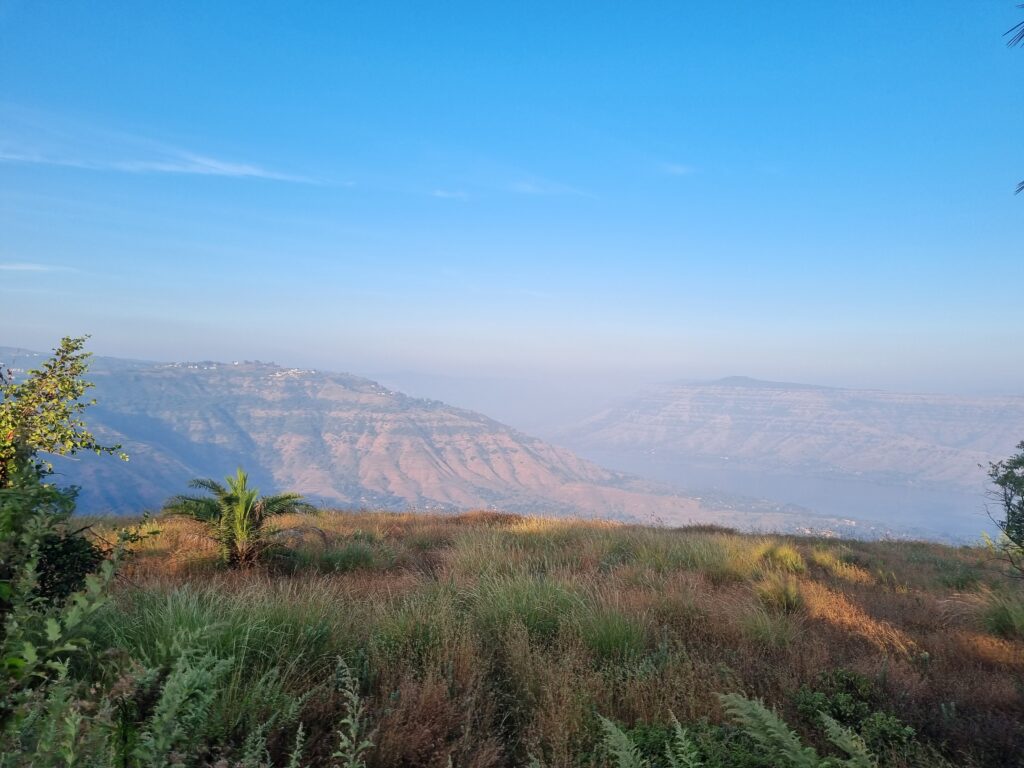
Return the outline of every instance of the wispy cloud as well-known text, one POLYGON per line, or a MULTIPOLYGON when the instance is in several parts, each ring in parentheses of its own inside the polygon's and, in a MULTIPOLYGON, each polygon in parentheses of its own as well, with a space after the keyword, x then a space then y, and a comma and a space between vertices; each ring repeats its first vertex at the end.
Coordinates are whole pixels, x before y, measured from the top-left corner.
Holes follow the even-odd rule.
POLYGON ((467 200, 470 196, 462 190, 454 190, 436 189, 431 192, 431 196, 439 199, 458 200, 467 200))
POLYGON ((694 174, 696 170, 693 166, 677 163, 665 163, 661 166, 661 170, 664 174, 672 176, 686 176, 694 174))
POLYGON ((281 172, 256 164, 224 159, 139 136, 110 131, 9 105, 0 105, 0 163, 58 166, 85 170, 145 174, 175 174, 270 180, 297 183, 320 183, 314 179, 301 175, 281 172))
POLYGON ((35 272, 39 273, 48 272, 76 271, 71 268, 62 266, 35 263, 19 262, 0 262, 0 271, 17 272, 35 272))
POLYGON ((538 196, 589 196, 584 191, 568 185, 541 179, 524 179, 511 183, 510 190, 519 194, 538 196))
POLYGON ((312 178, 277 172, 256 165, 230 162, 181 150, 169 149, 164 157, 151 159, 95 160, 79 157, 51 155, 20 151, 13 151, 6 148, 0 150, 0 162, 57 166, 99 171, 112 171, 143 174, 150 173, 185 174, 239 178, 263 179, 299 183, 317 183, 312 178))
POLYGON ((307 177, 273 171, 256 165, 230 162, 184 151, 178 151, 176 156, 166 160, 148 160, 126 161, 115 164, 114 169, 129 172, 145 173, 149 172, 162 173, 175 173, 220 176, 239 178, 254 178, 301 183, 310 183, 314 181, 307 177))

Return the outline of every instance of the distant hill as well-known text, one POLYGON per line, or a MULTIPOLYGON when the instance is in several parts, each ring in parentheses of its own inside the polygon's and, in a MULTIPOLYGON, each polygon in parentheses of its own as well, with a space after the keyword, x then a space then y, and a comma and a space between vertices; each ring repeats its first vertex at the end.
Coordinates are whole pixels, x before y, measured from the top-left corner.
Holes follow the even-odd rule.
POLYGON ((756 488, 783 501, 808 504, 821 513, 840 514, 827 500, 820 507, 799 496, 798 484, 818 481, 825 494, 832 490, 837 503, 860 509, 862 515, 880 517, 890 514, 877 509, 878 495, 865 492, 885 488, 897 490, 891 506, 898 513, 905 510, 934 528, 943 526, 953 498, 964 515, 963 531, 980 531, 977 515, 987 480, 981 465, 1010 454, 1024 435, 1024 397, 969 397, 830 388, 734 377, 706 383, 672 383, 651 389, 599 412, 557 435, 557 440, 583 455, 613 466, 664 480, 680 477, 679 487, 697 488, 714 476, 718 485, 729 484, 736 493, 756 488))
MULTIPOLYGON (((447 510, 493 507, 512 511, 678 521, 719 519, 700 503, 582 460, 570 452, 521 433, 480 414, 432 400, 412 398, 358 376, 287 368, 259 362, 229 363, 207 362, 163 364, 95 357, 89 375, 99 404, 89 411, 89 422, 106 441, 122 443, 132 459, 126 464, 107 457, 83 456, 56 462, 66 482, 82 485, 79 509, 88 512, 137 512, 158 507, 169 495, 185 491, 188 479, 199 476, 220 477, 243 465, 264 491, 291 489, 333 505, 391 509, 418 508, 447 510)), ((0 359, 23 370, 38 364, 46 356, 12 348, 0 348, 0 359)))

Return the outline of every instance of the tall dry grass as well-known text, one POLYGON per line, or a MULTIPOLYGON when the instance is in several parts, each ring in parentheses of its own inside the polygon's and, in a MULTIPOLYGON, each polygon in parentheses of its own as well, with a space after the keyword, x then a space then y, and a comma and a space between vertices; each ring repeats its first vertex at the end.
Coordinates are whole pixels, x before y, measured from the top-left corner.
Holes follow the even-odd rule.
MULTIPOLYGON (((1022 590, 991 569, 983 550, 914 543, 829 542, 812 539, 743 535, 715 529, 657 529, 606 523, 538 519, 484 512, 458 516, 327 512, 279 519, 280 547, 262 568, 234 573, 217 570, 215 549, 192 522, 158 520, 159 533, 142 543, 93 639, 96 645, 156 660, 173 653, 182 636, 233 660, 235 670, 218 701, 226 740, 284 701, 299 701, 311 758, 326 757, 341 704, 322 692, 308 697, 341 654, 356 674, 377 731, 368 761, 374 766, 516 766, 538 759, 544 766, 602 765, 600 714, 632 728, 663 728, 672 712, 685 723, 711 728, 724 721, 717 693, 736 692, 762 697, 790 722, 801 722, 793 697, 828 670, 853 670, 876 682, 886 703, 929 745, 957 765, 1008 765, 1024 751, 1024 639, 1021 635, 1022 590)), ((816 725, 804 723, 804 735, 813 739, 816 725)))

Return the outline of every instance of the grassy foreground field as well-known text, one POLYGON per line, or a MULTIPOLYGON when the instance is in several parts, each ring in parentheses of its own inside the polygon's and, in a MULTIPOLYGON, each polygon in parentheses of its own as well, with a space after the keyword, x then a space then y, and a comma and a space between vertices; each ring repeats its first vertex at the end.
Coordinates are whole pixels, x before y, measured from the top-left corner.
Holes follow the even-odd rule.
POLYGON ((724 714, 717 693, 738 692, 765 700, 809 743, 828 754, 818 715, 823 710, 861 735, 883 765, 1017 766, 1024 751, 1024 591, 987 562, 984 550, 905 542, 850 542, 736 534, 711 528, 665 529, 475 513, 458 516, 326 513, 277 519, 282 547, 268 566, 240 571, 218 570, 215 547, 197 523, 178 519, 156 521, 159 533, 141 543, 120 580, 116 602, 99 616, 92 640, 99 651, 169 666, 183 648, 200 649, 218 659, 216 701, 199 727, 212 764, 232 767, 253 730, 262 731, 275 764, 286 765, 301 727, 303 765, 331 765, 340 724, 352 711, 353 690, 364 707, 358 732, 373 744, 364 754, 369 766, 614 766, 603 741, 601 715, 619 724, 651 764, 661 766, 673 716, 686 726, 707 766, 774 766, 724 714))

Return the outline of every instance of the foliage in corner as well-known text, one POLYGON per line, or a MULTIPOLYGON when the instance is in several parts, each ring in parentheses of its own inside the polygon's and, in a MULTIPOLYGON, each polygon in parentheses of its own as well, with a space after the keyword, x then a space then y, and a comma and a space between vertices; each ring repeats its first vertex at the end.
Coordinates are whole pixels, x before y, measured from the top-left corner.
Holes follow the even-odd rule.
POLYGON ((39 459, 38 454, 73 455, 81 451, 91 451, 100 454, 117 454, 123 459, 127 459, 118 445, 104 446, 97 441, 81 418, 82 412, 96 401, 82 399, 94 385, 83 379, 91 353, 83 351, 87 337, 64 337, 41 369, 29 370, 23 382, 15 382, 11 371, 0 372, 0 490, 34 485, 40 474, 47 474, 53 469, 49 461, 39 459))
POLYGON ((82 350, 86 339, 65 337, 41 369, 28 371, 23 380, 16 382, 12 372, 0 373, 0 684, 0 727, 13 728, 26 714, 23 706, 34 689, 65 676, 69 658, 85 646, 80 634, 87 619, 105 603, 116 564, 132 534, 122 534, 109 560, 105 560, 97 547, 68 526, 75 504, 75 489, 62 489, 47 481, 53 469, 45 455, 72 455, 82 450, 110 454, 119 452, 119 446, 102 446, 89 431, 80 415, 92 403, 81 399, 92 385, 83 379, 90 355, 82 350))
POLYGON ((988 473, 994 487, 992 495, 1001 509, 992 517, 1000 532, 998 540, 989 540, 990 549, 1009 566, 1013 574, 1019 578, 1024 578, 1024 440, 1017 445, 1018 453, 1004 460, 990 464, 988 473))

